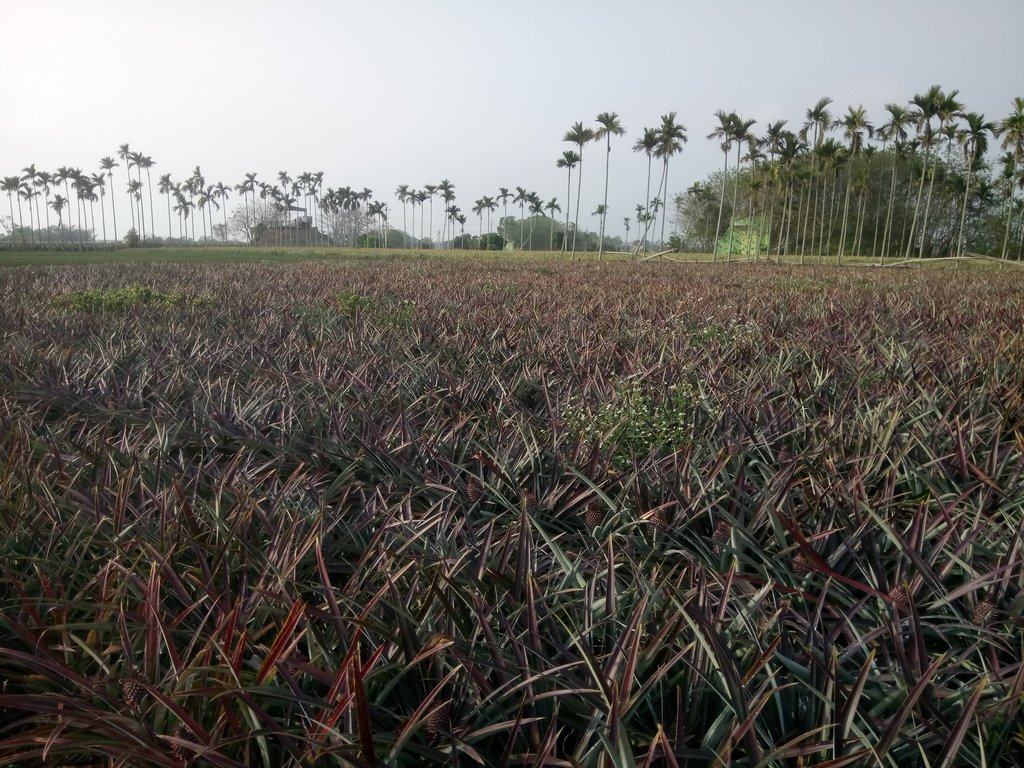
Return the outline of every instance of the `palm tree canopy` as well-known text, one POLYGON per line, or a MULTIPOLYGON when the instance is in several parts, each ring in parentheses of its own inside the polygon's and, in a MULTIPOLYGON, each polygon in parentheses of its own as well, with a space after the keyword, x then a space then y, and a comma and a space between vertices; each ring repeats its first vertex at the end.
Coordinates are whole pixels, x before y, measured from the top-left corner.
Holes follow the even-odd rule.
POLYGON ((734 112, 727 113, 723 110, 718 110, 714 113, 714 117, 718 120, 718 124, 712 132, 708 134, 706 138, 710 140, 721 140, 721 148, 723 152, 728 152, 735 138, 735 133, 734 126, 739 120, 738 115, 734 112))
POLYGON ((972 112, 963 115, 966 125, 957 132, 957 139, 963 148, 965 161, 974 166, 988 152, 988 136, 995 133, 997 127, 995 123, 986 121, 983 114, 972 112))
POLYGON ((845 137, 849 143, 849 150, 852 155, 858 155, 863 148, 865 132, 869 138, 874 135, 874 129, 868 120, 865 108, 861 105, 855 108, 851 106, 845 116, 835 122, 834 127, 843 128, 845 137))
POLYGON ((655 152, 655 157, 667 158, 682 151, 682 147, 688 140, 685 125, 676 122, 677 113, 673 111, 661 117, 661 124, 657 130, 658 142, 655 152))
POLYGON ((999 121, 996 135, 1002 138, 1001 147, 1011 153, 1018 163, 1024 150, 1024 98, 1015 97, 1011 114, 999 121))
POLYGON ((576 152, 572 150, 563 151, 562 157, 556 161, 556 167, 572 169, 580 162, 580 155, 576 152))
POLYGON ((594 130, 583 125, 582 122, 577 122, 564 134, 563 141, 573 143, 577 145, 582 153, 582 149, 585 144, 594 140, 596 134, 594 130))
POLYGON ((828 130, 832 123, 832 116, 827 107, 833 103, 831 97, 824 97, 819 99, 815 106, 807 110, 806 115, 806 121, 803 126, 801 133, 801 138, 806 142, 810 129, 816 128, 816 144, 820 144, 824 137, 824 133, 828 130))
POLYGON ((601 112, 596 119, 600 127, 593 133, 596 140, 612 136, 623 136, 626 132, 620 121, 618 114, 613 112, 601 112))
POLYGON ((633 145, 633 152, 643 152, 651 157, 658 145, 658 131, 654 128, 644 128, 642 136, 638 138, 633 145))
POLYGON ((912 114, 906 108, 894 103, 885 104, 885 109, 890 118, 878 129, 878 136, 884 141, 905 141, 907 137, 907 128, 913 120, 912 114))

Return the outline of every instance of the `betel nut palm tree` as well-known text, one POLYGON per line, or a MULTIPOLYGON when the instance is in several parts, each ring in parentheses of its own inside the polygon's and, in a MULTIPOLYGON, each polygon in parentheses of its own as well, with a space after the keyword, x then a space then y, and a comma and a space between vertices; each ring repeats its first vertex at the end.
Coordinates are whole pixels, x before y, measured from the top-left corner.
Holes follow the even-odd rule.
MULTIPOLYGON (((109 186, 112 191, 114 190, 113 169, 119 165, 112 157, 106 156, 100 160, 100 168, 105 171, 109 182, 109 186)), ((116 214, 116 206, 114 202, 115 197, 111 193, 111 205, 114 235, 114 240, 115 244, 119 242, 118 238, 116 214)))
POLYGON ((592 129, 583 126, 582 122, 577 122, 564 134, 563 141, 576 144, 578 148, 577 160, 580 170, 577 176, 577 196, 572 245, 572 254, 575 255, 576 235, 578 228, 578 222, 580 202, 582 171, 582 156, 584 146, 595 138, 595 133, 592 129))
MULTIPOLYGON (((571 199, 571 178, 572 170, 580 162, 580 158, 579 154, 572 150, 566 150, 556 162, 556 167, 567 169, 567 199, 571 199)), ((570 206, 567 203, 565 229, 563 235, 561 252, 564 254, 567 250, 568 246, 570 206)))
POLYGON ((724 202, 726 182, 728 171, 728 160, 734 137, 734 131, 733 126, 739 119, 735 112, 726 112, 722 110, 717 110, 714 115, 718 122, 713 131, 706 136, 710 140, 718 140, 723 154, 723 169, 720 192, 720 201, 717 222, 715 232, 715 241, 711 260, 716 261, 718 250, 718 244, 721 238, 721 227, 724 208, 724 202))
POLYGON ((661 202, 662 216, 660 239, 661 247, 664 247, 664 238, 665 218, 667 206, 668 172, 669 161, 672 157, 682 151, 684 145, 688 140, 685 125, 676 122, 677 113, 673 111, 661 117, 661 123, 657 130, 658 142, 654 155, 663 161, 662 186, 662 198, 661 202))
POLYGON ((606 161, 604 191, 599 236, 598 260, 602 261, 603 249, 603 244, 606 224, 608 205, 607 206, 610 164, 610 153, 611 149, 610 140, 612 136, 622 136, 626 132, 620 121, 618 114, 613 112, 602 112, 597 116, 596 120, 599 125, 595 132, 595 140, 606 139, 606 161))
POLYGON ((1013 208, 1012 204, 1015 184, 1018 170, 1024 157, 1024 98, 1018 97, 1013 100, 1011 113, 998 123, 997 134, 1001 139, 1001 146, 1007 153, 1009 157, 1009 182, 1007 186, 1007 216, 1005 230, 1000 258, 1005 260, 1008 254, 1013 208))
MULTIPOLYGON (((647 181, 646 186, 645 201, 650 201, 650 188, 652 161, 658 145, 658 134, 657 129, 653 128, 645 127, 642 132, 642 136, 635 141, 632 148, 634 152, 642 152, 646 154, 647 158, 647 181)), ((637 246, 637 252, 642 247, 646 250, 646 237, 647 231, 645 227, 642 239, 637 246)), ((649 203, 645 203, 643 207, 645 214, 649 212, 649 203)))

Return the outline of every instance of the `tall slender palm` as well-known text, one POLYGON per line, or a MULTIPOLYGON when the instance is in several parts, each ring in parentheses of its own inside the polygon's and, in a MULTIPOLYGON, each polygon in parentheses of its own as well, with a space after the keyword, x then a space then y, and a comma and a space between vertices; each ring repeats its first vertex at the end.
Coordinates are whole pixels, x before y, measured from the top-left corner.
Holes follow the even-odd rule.
POLYGON ((906 258, 910 258, 915 238, 919 231, 917 226, 925 188, 925 180, 929 170, 931 149, 936 137, 931 122, 937 115, 943 95, 940 85, 933 85, 925 92, 914 96, 910 103, 915 107, 912 115, 917 131, 918 140, 925 150, 920 182, 918 188, 918 194, 907 244, 906 258))
POLYGON ((549 232, 549 251, 553 251, 553 238, 555 227, 555 212, 561 212, 561 208, 556 197, 553 198, 544 204, 544 209, 550 212, 551 225, 549 232))
POLYGON ((424 203, 431 197, 426 190, 419 190, 415 192, 416 203, 420 208, 420 228, 419 247, 422 247, 426 240, 424 236, 424 203))
POLYGON ((473 204, 471 211, 478 216, 478 244, 482 244, 483 240, 483 218, 485 207, 483 198, 478 198, 473 204))
POLYGON ((466 250, 465 231, 465 224, 467 223, 468 219, 466 215, 462 213, 457 213, 453 218, 460 226, 460 239, 462 243, 462 248, 466 250))
MULTIPOLYGON (((879 136, 885 141, 891 141, 895 143, 901 143, 907 140, 908 130, 914 119, 912 113, 901 105, 890 103, 884 106, 890 118, 879 127, 879 136)), ((888 252, 891 241, 893 218, 895 204, 898 161, 900 153, 894 149, 893 153, 888 204, 880 254, 880 264, 884 264, 884 259, 888 252)))
MULTIPOLYGON (((502 221, 507 220, 508 217, 507 208, 508 201, 512 199, 513 195, 508 188, 500 187, 496 199, 501 202, 503 209, 503 214, 502 221)), ((502 235, 504 243, 508 241, 507 233, 502 226, 502 235)))
MULTIPOLYGON (((151 231, 149 235, 153 238, 156 237, 153 207, 152 187, 150 169, 156 164, 151 156, 143 155, 138 158, 138 165, 140 173, 140 181, 141 179, 141 171, 145 169, 146 175, 146 185, 148 192, 150 215, 149 219, 151 231)), ((167 235, 170 236, 170 230, 167 235)))
MULTIPOLYGON (((190 208, 194 213, 197 207, 196 200, 202 193, 205 187, 205 178, 202 173, 200 166, 196 165, 194 169, 192 175, 187 178, 184 183, 184 187, 189 196, 190 208)), ((191 238, 194 245, 197 241, 195 227, 195 216, 193 212, 191 228, 191 238)), ((200 214, 203 219, 203 224, 205 229, 205 218, 201 209, 200 214)))
POLYGON ((481 201, 487 213, 487 229, 488 237, 485 242, 485 249, 489 250, 489 246, 491 230, 491 214, 497 207, 497 201, 492 197, 484 195, 486 196, 482 196, 481 201))
POLYGON ((227 240, 227 207, 226 203, 229 197, 231 189, 222 182, 217 182, 214 186, 213 193, 215 201, 223 201, 222 209, 223 221, 223 239, 226 244, 227 240))
POLYGON ((851 161, 847 178, 837 263, 841 264, 845 249, 845 242, 848 220, 849 203, 852 186, 853 174, 853 164, 860 154, 864 147, 865 133, 869 137, 873 136, 875 130, 868 120, 866 111, 862 104, 857 107, 849 107, 846 115, 836 121, 835 127, 843 129, 843 135, 848 142, 847 148, 851 161))
POLYGON ((145 186, 142 181, 142 172, 145 161, 145 156, 140 152, 130 152, 127 165, 130 177, 130 170, 133 166, 136 169, 137 179, 140 185, 138 192, 135 197, 138 208, 137 212, 139 225, 141 230, 140 235, 143 242, 145 241, 147 236, 146 223, 142 191, 145 186))
POLYGON ((34 184, 35 182, 36 187, 42 190, 44 195, 44 209, 46 217, 46 239, 48 243, 51 239, 50 234, 50 221, 49 217, 50 205, 49 206, 50 189, 55 182, 52 174, 46 171, 37 171, 34 184))
POLYGON ((996 135, 1002 138, 1001 146, 1010 156, 1010 171, 1009 176, 1010 182, 1007 186, 1007 215, 1005 231, 1000 258, 1007 260, 1013 210, 1012 204, 1017 173, 1024 155, 1024 98, 1016 97, 1013 102, 1011 113, 999 122, 996 135))
POLYGON ((685 125, 676 122, 677 113, 673 111, 661 117, 661 124, 658 128, 658 145, 655 151, 655 156, 663 160, 662 187, 662 214, 660 240, 661 247, 664 247, 664 237, 665 221, 667 210, 668 168, 671 157, 681 152, 684 144, 688 141, 685 125))
MULTIPOLYGON (((642 135, 634 143, 632 148, 634 152, 644 152, 648 160, 646 193, 645 200, 650 200, 650 192, 651 170, 654 153, 658 146, 658 133, 656 128, 644 128, 642 135)), ((642 246, 646 253, 646 239, 647 231, 645 228, 641 244, 638 242, 637 250, 642 246)), ((649 212, 649 209, 645 207, 645 212, 649 212)))
POLYGON ((185 186, 184 184, 175 196, 176 203, 173 210, 179 214, 179 235, 182 235, 182 228, 184 228, 184 237, 181 239, 187 239, 188 235, 188 222, 191 212, 194 208, 194 203, 185 197, 185 186))
POLYGON ((527 197, 528 210, 531 215, 531 226, 527 238, 526 250, 532 250, 532 238, 535 228, 538 216, 544 216, 544 211, 543 202, 536 192, 530 192, 527 197))
POLYGON ((68 227, 69 231, 71 224, 70 219, 70 207, 71 199, 69 186, 69 182, 72 172, 72 168, 65 166, 61 166, 56 171, 54 177, 57 185, 64 184, 64 196, 68 210, 69 218, 68 227))
MULTIPOLYGON (((128 190, 133 203, 132 210, 134 215, 142 200, 142 192, 143 186, 142 182, 136 179, 130 179, 128 186, 128 190)), ((141 213, 140 214, 139 223, 140 227, 142 226, 141 213)), ((141 233, 137 230, 136 232, 141 239, 141 233)))
POLYGON ((11 241, 13 246, 15 242, 14 231, 14 214, 13 199, 17 196, 19 201, 18 212, 19 227, 22 231, 22 241, 24 244, 24 233, 23 228, 20 197, 18 196, 21 185, 21 180, 19 176, 8 176, 3 178, 2 184, 0 184, 0 190, 6 193, 8 197, 12 226, 11 241))
POLYGON ((94 190, 98 188, 100 203, 103 240, 105 244, 107 239, 105 225, 105 207, 103 203, 103 199, 106 195, 106 181, 105 176, 101 173, 97 173, 90 176, 90 180, 94 190))
POLYGON ((32 183, 35 175, 35 166, 31 165, 21 171, 24 175, 20 176, 19 193, 20 198, 26 200, 28 206, 30 222, 29 231, 29 236, 30 242, 35 243, 36 217, 33 212, 33 199, 37 197, 32 183))
POLYGON ((31 238, 34 242, 36 238, 35 232, 41 224, 38 206, 38 197, 36 179, 37 171, 34 163, 22 169, 22 185, 29 187, 26 195, 29 205, 31 238), (35 213, 33 218, 33 199, 35 202, 35 213))
MULTIPOLYGON (((438 186, 438 191, 443 201, 447 215, 443 232, 447 234, 448 228, 448 224, 454 217, 450 209, 455 198, 454 185, 448 179, 442 179, 438 186)), ((451 232, 454 239, 454 225, 451 232)), ((444 239, 444 233, 441 238, 444 239)))
POLYGON ((168 230, 168 241, 173 237, 171 213, 171 194, 174 189, 174 185, 171 179, 171 174, 167 173, 160 176, 158 180, 158 191, 165 196, 167 204, 168 230))
POLYGON ((595 140, 606 139, 606 162, 603 207, 601 217, 598 254, 600 262, 602 260, 604 235, 608 208, 607 204, 609 180, 610 160, 610 140, 611 136, 622 136, 626 132, 619 120, 618 114, 613 112, 603 112, 598 115, 596 119, 600 126, 595 132, 595 140))
POLYGON ((310 193, 313 200, 313 206, 314 220, 318 209, 320 212, 320 217, 319 224, 316 231, 317 237, 317 244, 322 246, 323 210, 320 201, 322 192, 324 175, 323 171, 312 172, 310 179, 310 193))
MULTIPOLYGON (((771 198, 768 219, 766 261, 770 261, 771 244, 774 225, 775 207, 778 195, 778 185, 781 175, 776 159, 785 148, 786 120, 778 120, 768 124, 765 134, 760 141, 761 146, 768 151, 769 165, 768 181, 770 185, 769 192, 771 198)), ((758 237, 758 244, 762 239, 758 237)))
POLYGON ((94 213, 95 209, 94 203, 99 199, 95 192, 95 185, 92 180, 91 176, 83 174, 78 184, 83 202, 83 209, 88 202, 88 218, 87 222, 91 232, 93 242, 95 242, 95 217, 94 213))
POLYGON ((719 123, 712 132, 707 135, 707 139, 720 141, 720 147, 723 153, 723 169, 720 192, 720 202, 715 233, 715 240, 712 257, 713 262, 717 259, 718 245, 722 234, 721 227, 724 208, 724 200, 728 167, 728 156, 735 138, 734 126, 739 120, 738 115, 734 112, 727 113, 723 110, 718 110, 713 114, 719 123))
MULTIPOLYGON (((277 177, 282 189, 281 190, 283 196, 287 196, 290 190, 293 180, 285 169, 278 172, 277 177)), ((288 244, 291 244, 291 232, 290 228, 291 210, 291 203, 282 209, 284 212, 284 235, 288 240, 288 244)), ((282 230, 279 227, 279 237, 281 237, 282 230)), ((280 205, 282 201, 278 201, 280 205)))
POLYGON ((730 227, 730 234, 727 247, 727 261, 731 260, 737 210, 737 200, 741 163, 742 149, 753 137, 749 129, 757 122, 753 120, 747 120, 733 113, 730 123, 730 128, 732 141, 736 146, 737 153, 732 206, 732 221, 730 227))
POLYGON ((958 236, 954 245, 954 254, 963 257, 966 247, 965 227, 967 207, 971 189, 972 174, 975 168, 987 152, 989 135, 993 135, 997 129, 996 123, 986 121, 983 114, 971 112, 964 115, 965 125, 958 133, 958 139, 962 146, 967 167, 964 192, 958 230, 958 236))
POLYGON ((67 199, 59 193, 55 195, 53 200, 49 202, 49 206, 57 213, 59 220, 59 227, 62 240, 64 240, 63 211, 67 205, 67 199))
POLYGON ((828 252, 833 232, 834 203, 834 190, 838 180, 838 171, 845 166, 847 157, 844 146, 834 138, 828 137, 820 143, 816 152, 822 179, 822 193, 823 207, 819 229, 819 242, 818 260, 820 264, 828 252), (832 191, 829 190, 829 179, 832 179, 832 191))
POLYGON ((433 248, 434 241, 433 238, 432 222, 433 212, 433 200, 438 191, 438 185, 426 184, 424 187, 424 192, 426 193, 429 204, 428 226, 427 235, 431 244, 430 247, 433 248))
POLYGON ((572 252, 573 256, 575 252, 576 236, 578 229, 578 223, 580 202, 582 171, 582 155, 585 144, 593 140, 595 136, 595 132, 591 129, 583 126, 582 122, 577 122, 564 134, 563 141, 573 143, 578 147, 578 158, 577 162, 580 168, 577 179, 577 194, 575 223, 573 233, 572 252))
POLYGON ((517 185, 515 195, 512 200, 513 204, 518 204, 520 208, 520 228, 519 249, 523 250, 525 245, 524 232, 524 208, 528 200, 529 191, 517 185))
MULTIPOLYGON (((963 106, 956 98, 958 91, 953 89, 947 94, 940 91, 937 98, 932 105, 935 116, 938 120, 938 137, 943 135, 947 124, 962 112, 963 106)), ((920 246, 918 258, 923 258, 925 248, 928 237, 928 224, 935 178, 938 170, 938 157, 936 153, 929 183, 921 232, 920 246)))
MULTIPOLYGON (((105 171, 109 182, 110 189, 113 191, 114 185, 112 169, 120 165, 111 157, 107 156, 100 159, 100 168, 105 171)), ((116 207, 114 203, 114 195, 111 193, 111 204, 115 245, 118 241, 116 214, 116 207)))
POLYGON ((254 244, 253 229, 256 217, 255 202, 256 187, 258 183, 256 179, 258 173, 252 172, 246 172, 244 180, 235 187, 236 191, 242 194, 243 198, 243 205, 245 213, 246 231, 246 235, 251 245, 254 244), (249 201, 251 198, 252 214, 250 219, 250 212, 249 201))
MULTIPOLYGON (((406 184, 402 184, 397 187, 395 193, 396 198, 402 203, 403 223, 403 241, 407 236, 407 204, 409 200, 410 192, 410 187, 406 184)), ((404 241, 402 247, 407 247, 408 243, 404 241)))
MULTIPOLYGON (((828 109, 833 100, 829 97, 823 97, 811 108, 805 112, 805 121, 801 133, 801 138, 806 142, 809 137, 809 133, 813 128, 813 141, 809 145, 811 151, 813 199, 810 210, 813 215, 817 215, 820 188, 818 169, 821 145, 827 133, 831 129, 833 121, 831 113, 828 109)), ((811 250, 814 246, 814 228, 812 223, 811 232, 811 250)), ((818 242, 819 251, 824 246, 818 242)), ((824 222, 824 210, 821 217, 824 222)))
MULTIPOLYGON (((117 156, 121 161, 125 168, 129 181, 131 180, 131 166, 130 157, 132 153, 129 143, 120 144, 117 152, 117 156)), ((129 203, 131 207, 132 219, 132 227, 135 228, 135 220, 134 201, 131 193, 129 191, 129 203)))
POLYGON ((627 249, 629 245, 630 217, 626 216, 623 220, 625 231, 625 243, 627 249))
MULTIPOLYGON (((572 150, 563 151, 563 156, 556 161, 556 167, 567 169, 567 199, 571 199, 571 178, 572 170, 580 162, 580 158, 579 154, 572 150)), ((561 252, 564 254, 567 250, 568 246, 569 226, 569 215, 570 209, 567 203, 565 228, 563 236, 561 252)))

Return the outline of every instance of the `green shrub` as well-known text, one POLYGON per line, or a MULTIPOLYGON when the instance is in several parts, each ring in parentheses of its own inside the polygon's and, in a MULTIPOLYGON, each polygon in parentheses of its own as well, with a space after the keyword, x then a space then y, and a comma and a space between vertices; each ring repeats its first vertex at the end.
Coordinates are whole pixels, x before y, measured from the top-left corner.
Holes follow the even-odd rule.
POLYGON ((91 289, 76 291, 56 299, 56 304, 62 307, 79 311, 121 311, 140 306, 168 308, 190 305, 206 304, 212 301, 211 297, 204 296, 190 299, 180 292, 161 292, 148 287, 134 285, 125 288, 91 289))

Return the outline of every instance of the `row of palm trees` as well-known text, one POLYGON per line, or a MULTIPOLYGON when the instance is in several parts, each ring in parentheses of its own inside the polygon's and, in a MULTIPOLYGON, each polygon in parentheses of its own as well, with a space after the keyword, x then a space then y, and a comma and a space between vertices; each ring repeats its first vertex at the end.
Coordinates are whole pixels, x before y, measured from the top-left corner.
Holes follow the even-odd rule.
MULTIPOLYGON (((1006 257, 1024 157, 1024 99, 1014 99, 1012 113, 998 122, 964 110, 957 93, 934 85, 905 104, 886 104, 886 121, 876 129, 863 106, 850 107, 845 114, 834 118, 827 96, 807 110, 801 127, 788 131, 785 119, 770 123, 762 136, 753 131, 756 121, 722 109, 715 113, 716 125, 706 138, 718 142, 724 156, 712 250, 715 259, 723 246, 730 260, 734 237, 723 237, 737 222, 741 178, 747 192, 748 222, 757 220, 772 248, 798 248, 800 253, 823 253, 834 247, 839 258, 861 247, 866 201, 864 176, 887 171, 890 184, 884 221, 877 217, 882 258, 894 253, 923 258, 933 242, 936 216, 949 221, 950 200, 934 204, 936 178, 951 166, 955 146, 962 153, 965 180, 956 200, 959 210, 956 253, 963 253, 969 201, 987 184, 1002 187, 1005 203, 1005 225, 1001 253, 1006 257), (915 157, 915 175, 902 183, 913 196, 909 231, 894 231, 900 158, 915 157), (1001 139, 1003 169, 994 182, 987 178, 986 156, 992 137, 1001 139), (728 180, 732 181, 730 220, 724 220, 728 180), (838 221, 838 243, 832 230, 838 221)), ((163 174, 157 188, 166 199, 168 238, 174 237, 173 214, 178 218, 178 240, 197 242, 195 220, 198 211, 205 243, 215 231, 213 211, 222 210, 221 240, 228 240, 227 200, 233 191, 242 199, 241 227, 250 243, 266 243, 271 235, 279 245, 324 244, 325 217, 357 211, 377 227, 379 245, 388 244, 389 204, 373 199, 372 189, 324 188, 324 172, 305 172, 293 178, 286 170, 267 183, 251 172, 236 186, 207 182, 198 166, 180 183, 163 174), (293 224, 292 213, 303 213, 293 224)), ((151 176, 154 159, 123 144, 114 157, 101 158, 97 174, 63 166, 52 173, 28 165, 19 175, 4 177, 0 190, 8 195, 9 211, 25 239, 23 202, 27 204, 31 239, 42 225, 40 197, 46 221, 45 240, 51 240, 50 211, 56 213, 61 240, 82 243, 95 231, 95 206, 99 203, 103 241, 107 241, 106 200, 109 196, 113 241, 119 241, 114 170, 124 165, 132 231, 140 241, 155 240, 156 221, 151 176)), ((562 138, 574 148, 563 152, 555 166, 567 170, 565 218, 560 250, 575 255, 580 213, 584 149, 590 143, 604 144, 603 201, 593 214, 599 216, 598 257, 603 255, 607 219, 612 139, 626 134, 618 113, 601 112, 592 127, 575 122, 562 138), (572 203, 574 169, 576 173, 575 207, 572 203)), ((684 149, 688 131, 671 111, 656 126, 644 128, 631 149, 647 157, 645 199, 635 207, 636 249, 646 249, 660 215, 660 242, 665 243, 669 160, 684 149), (651 196, 653 161, 661 161, 661 175, 651 196)), ((419 189, 400 184, 394 195, 402 206, 403 246, 410 246, 408 209, 411 205, 413 241, 420 245, 432 242, 435 197, 443 207, 441 241, 454 240, 457 225, 464 236, 467 217, 456 203, 455 184, 446 179, 419 189), (420 211, 419 238, 415 238, 417 205, 420 211)), ((524 248, 532 247, 533 226, 526 228, 526 212, 531 217, 564 212, 556 197, 547 201, 523 187, 501 188, 493 195, 484 195, 473 202, 480 242, 490 245, 491 215, 501 205, 508 220, 508 202, 519 206, 519 236, 503 224, 502 238, 524 248)), ((549 249, 554 247, 555 227, 549 227, 549 249)))
MULTIPOLYGON (((969 204, 983 191, 1003 187, 1005 226, 999 254, 1006 259, 1015 207, 1014 196, 1024 185, 1020 171, 1024 144, 1024 99, 1015 98, 1010 115, 999 121, 988 121, 983 114, 965 111, 956 90, 946 92, 937 84, 903 104, 887 103, 885 122, 875 127, 863 106, 850 106, 844 115, 833 117, 831 98, 823 98, 806 111, 804 123, 795 131, 787 130, 785 119, 771 123, 760 137, 751 130, 756 122, 732 112, 716 111, 717 125, 707 138, 721 142, 723 161, 712 250, 715 258, 723 246, 728 261, 735 241, 731 235, 739 208, 737 201, 741 181, 747 188, 749 226, 755 220, 762 229, 752 240, 758 249, 765 235, 778 254, 787 249, 826 255, 833 247, 840 261, 852 250, 861 252, 869 186, 882 174, 889 175, 884 218, 881 211, 883 195, 875 195, 876 213, 871 255, 923 258, 945 240, 952 242, 951 255, 966 253, 969 204), (1004 154, 994 182, 988 175, 986 157, 992 138, 1000 138, 1004 154), (958 179, 959 188, 942 203, 946 210, 936 211, 935 182, 941 178, 958 179), (909 213, 909 231, 896 232, 895 212, 904 199, 909 213), (732 221, 723 226, 722 217, 730 178, 732 182, 732 221), (735 148, 735 163, 730 174, 729 157, 735 148), (934 221, 941 214, 941 227, 934 221)), ((689 194, 698 195, 704 191, 698 184, 689 194)))

